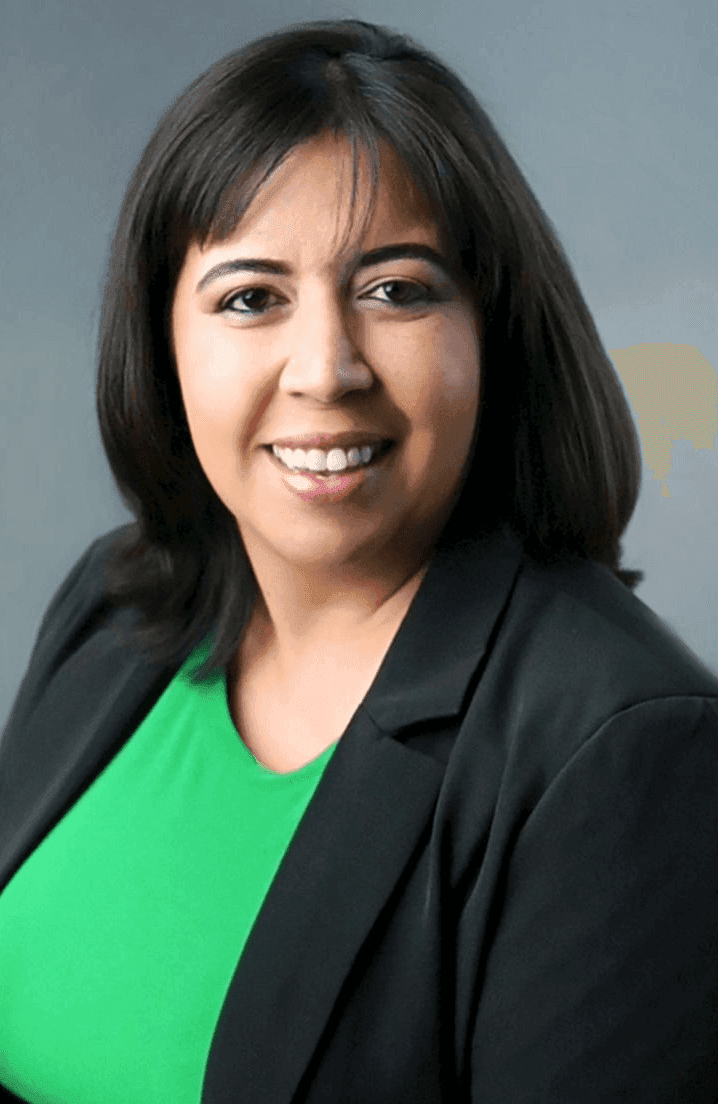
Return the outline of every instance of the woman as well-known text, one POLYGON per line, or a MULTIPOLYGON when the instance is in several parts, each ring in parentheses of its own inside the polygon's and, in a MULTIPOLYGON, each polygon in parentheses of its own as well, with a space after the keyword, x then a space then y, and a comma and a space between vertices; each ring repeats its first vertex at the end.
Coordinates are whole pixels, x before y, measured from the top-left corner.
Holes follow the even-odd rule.
POLYGON ((567 262, 530 190, 482 109, 453 74, 410 40, 364 22, 311 22, 259 40, 213 66, 164 115, 130 183, 116 234, 101 327, 97 410, 112 472, 137 521, 93 542, 51 602, 0 747, 0 1077, 5 1099, 112 1104, 247 1101, 251 1104, 689 1102, 715 1100, 718 1068, 718 904, 715 890, 718 682, 630 591, 641 575, 620 568, 620 539, 637 499, 639 455, 630 413, 567 262))

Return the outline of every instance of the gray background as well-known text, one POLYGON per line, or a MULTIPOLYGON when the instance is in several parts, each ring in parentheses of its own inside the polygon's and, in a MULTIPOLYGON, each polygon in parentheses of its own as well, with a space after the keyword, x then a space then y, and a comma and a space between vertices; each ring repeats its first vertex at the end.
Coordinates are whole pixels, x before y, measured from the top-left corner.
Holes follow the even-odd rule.
MULTIPOLYGON (((159 115, 186 84, 222 55, 257 35, 303 19, 356 17, 388 24, 415 37, 455 68, 488 109, 560 234, 608 349, 652 341, 693 344, 718 369, 718 122, 718 4, 713 0, 423 0, 359 0, 352 4, 314 3, 310 0, 142 0, 1 0, 0 15, 0 515, 1 594, 0 718, 4 721, 22 676, 42 613, 65 574, 95 536, 127 520, 101 451, 93 407, 94 353, 101 289, 112 229, 127 179, 159 115)), ((718 540, 718 458, 682 440, 674 447, 669 499, 646 467, 640 501, 626 536, 626 565, 643 567, 648 577, 638 592, 714 671, 718 671, 718 586, 713 553, 718 540)))

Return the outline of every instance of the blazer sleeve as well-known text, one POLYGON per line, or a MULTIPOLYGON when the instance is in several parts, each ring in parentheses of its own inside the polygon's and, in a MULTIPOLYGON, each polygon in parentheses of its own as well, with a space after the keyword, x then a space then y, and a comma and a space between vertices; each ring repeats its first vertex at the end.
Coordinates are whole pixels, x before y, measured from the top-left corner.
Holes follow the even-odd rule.
MULTIPOLYGON (((82 620, 98 589, 93 571, 97 552, 107 538, 97 538, 74 565, 55 593, 44 614, 37 632, 27 669, 18 690, 0 740, 0 758, 2 754, 5 734, 17 727, 21 729, 27 716, 31 713, 44 685, 57 665, 77 626, 82 620)), ((16 1096, 0 1084, 0 1104, 26 1104, 22 1098, 16 1096)), ((0 778, 0 799, 2 799, 2 782, 0 778)))
POLYGON ((644 702, 615 715, 573 756, 549 786, 521 829, 507 868, 493 939, 480 987, 471 1051, 471 1101, 480 1104, 708 1104, 718 1100, 718 698, 684 696, 644 702))

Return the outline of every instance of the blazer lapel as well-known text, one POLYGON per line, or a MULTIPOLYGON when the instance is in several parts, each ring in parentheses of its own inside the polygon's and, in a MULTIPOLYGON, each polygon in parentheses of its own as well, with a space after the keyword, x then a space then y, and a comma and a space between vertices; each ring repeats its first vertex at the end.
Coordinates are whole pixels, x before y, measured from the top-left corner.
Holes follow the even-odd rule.
POLYGON ((202 1098, 203 1104, 234 1104, 241 1099, 257 1104, 282 1104, 290 1101, 319 1041, 350 967, 411 856, 430 818, 443 775, 441 764, 408 750, 385 736, 360 708, 332 758, 277 873, 245 948, 228 992, 209 1055, 202 1098))
POLYGON ((432 718, 458 715, 516 577, 521 548, 505 534, 481 542, 473 541, 452 548, 438 547, 432 565, 367 695, 344 734, 303 817, 264 902, 231 982, 213 1040, 203 1085, 202 1104, 234 1104, 239 1099, 258 1104, 290 1104, 323 1033, 351 967, 412 857, 424 845, 446 766, 440 759, 403 745, 401 731, 432 718))

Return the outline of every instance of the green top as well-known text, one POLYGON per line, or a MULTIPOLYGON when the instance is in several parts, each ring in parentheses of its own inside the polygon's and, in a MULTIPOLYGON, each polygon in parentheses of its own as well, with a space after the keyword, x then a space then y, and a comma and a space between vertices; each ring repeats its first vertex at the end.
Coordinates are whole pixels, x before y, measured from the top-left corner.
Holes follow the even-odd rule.
POLYGON ((337 744, 297 771, 279 775, 260 765, 239 738, 229 713, 224 674, 194 688, 186 674, 205 658, 212 642, 208 639, 188 659, 131 738, 23 864, 0 895, 0 1083, 33 1104, 199 1104, 206 1063, 219 1014, 243 948, 275 874, 337 744))

